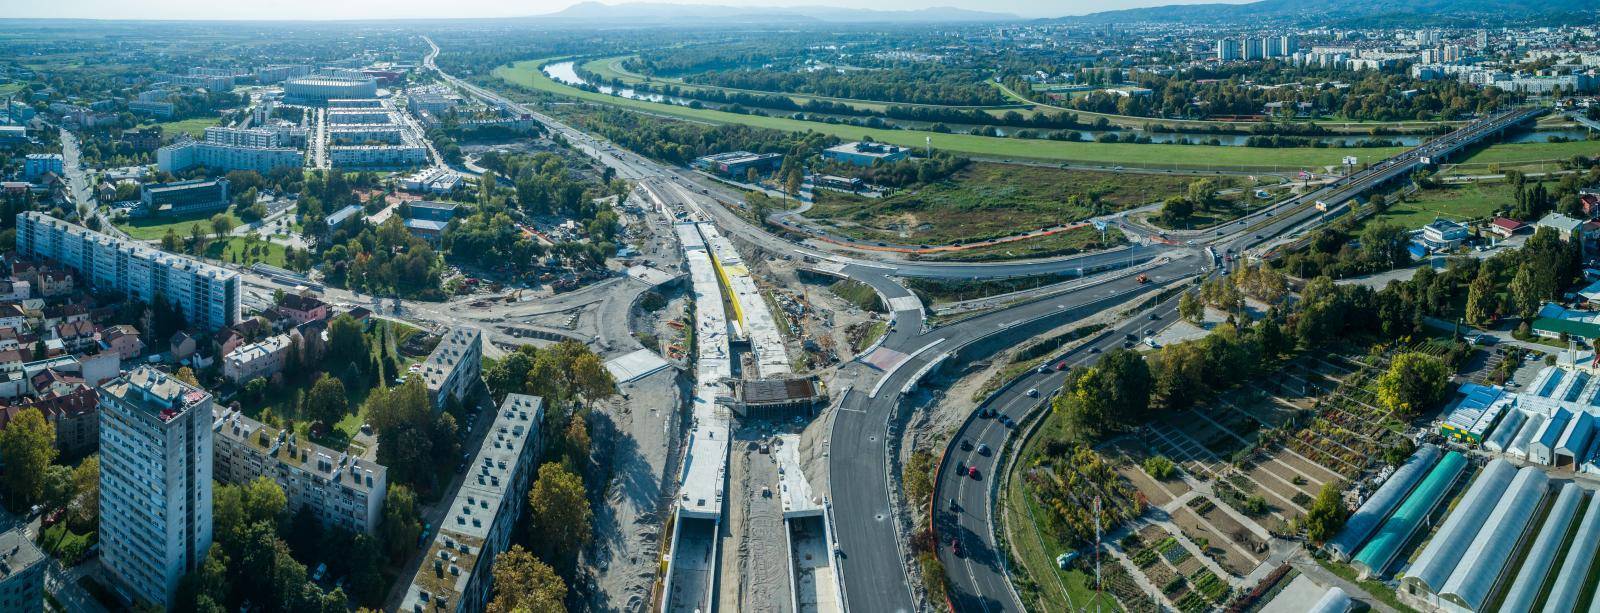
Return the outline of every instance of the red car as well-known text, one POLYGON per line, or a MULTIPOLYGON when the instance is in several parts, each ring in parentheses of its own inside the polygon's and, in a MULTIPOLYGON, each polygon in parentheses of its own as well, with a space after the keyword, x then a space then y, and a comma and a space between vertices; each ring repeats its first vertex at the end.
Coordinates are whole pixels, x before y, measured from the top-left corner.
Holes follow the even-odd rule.
POLYGON ((960 543, 958 539, 952 536, 950 543, 951 550, 953 554, 958 557, 962 557, 962 549, 960 543))
POLYGON ((968 474, 971 478, 975 480, 979 479, 979 470, 974 466, 968 468, 968 474))

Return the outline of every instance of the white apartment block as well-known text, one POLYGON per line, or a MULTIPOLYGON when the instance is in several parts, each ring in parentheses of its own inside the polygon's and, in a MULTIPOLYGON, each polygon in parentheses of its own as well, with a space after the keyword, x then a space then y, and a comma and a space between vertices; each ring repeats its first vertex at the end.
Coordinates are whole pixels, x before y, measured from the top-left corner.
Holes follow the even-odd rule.
POLYGON ((284 367, 292 345, 288 335, 276 335, 257 342, 238 347, 223 357, 223 377, 236 385, 242 385, 257 377, 269 378, 281 371, 284 367))
POLYGON ((233 484, 244 484, 262 476, 273 478, 285 492, 291 513, 307 506, 324 526, 335 526, 352 532, 372 534, 381 521, 387 485, 387 469, 382 465, 327 448, 309 441, 301 441, 293 434, 256 421, 230 409, 218 408, 212 425, 215 451, 214 470, 217 481, 233 484))
POLYGON ((481 375, 482 351, 482 331, 473 327, 459 327, 449 331, 422 364, 418 374, 423 377, 426 390, 436 410, 443 408, 450 397, 461 401, 481 375))
POLYGON ((328 140, 335 145, 358 145, 374 143, 393 145, 403 144, 406 139, 405 129, 397 125, 382 124, 384 125, 345 125, 329 126, 327 133, 328 140))
POLYGON ((241 316, 241 280, 238 273, 188 258, 158 251, 133 241, 123 241, 31 210, 17 215, 16 246, 18 253, 50 259, 75 270, 94 287, 102 291, 112 291, 152 305, 158 296, 177 306, 189 325, 208 330, 225 328, 239 321, 241 316))
POLYGON ((331 165, 337 168, 369 168, 373 169, 414 167, 426 165, 429 161, 428 151, 424 145, 407 143, 398 145, 370 145, 332 146, 328 147, 328 158, 331 165))
POLYGON ((223 145, 193 141, 187 141, 166 146, 157 151, 157 165, 162 171, 175 173, 197 166, 223 171, 250 170, 265 174, 279 168, 297 168, 304 165, 304 154, 297 149, 283 147, 261 148, 223 145))
POLYGON ((205 129, 204 136, 204 142, 208 144, 245 147, 268 148, 281 146, 279 135, 276 131, 258 128, 233 128, 212 126, 205 129))
POLYGON ((390 110, 379 108, 330 108, 326 113, 326 123, 330 125, 367 124, 393 124, 397 123, 390 110))
POLYGON ((535 475, 543 442, 541 428, 543 409, 542 398, 510 393, 496 414, 495 421, 468 468, 468 473, 450 503, 448 515, 442 519, 400 606, 400 611, 415 613, 474 613, 484 610, 491 592, 494 557, 507 548, 510 536, 525 505, 527 488, 535 475))
POLYGON ((104 384, 99 390, 100 512, 99 548, 102 565, 132 596, 160 607, 170 606, 181 577, 200 566, 212 541, 212 397, 206 392, 146 365, 104 384))
POLYGON ((273 65, 255 69, 255 76, 257 81, 263 84, 277 83, 288 79, 305 76, 311 73, 313 69, 308 65, 273 65))

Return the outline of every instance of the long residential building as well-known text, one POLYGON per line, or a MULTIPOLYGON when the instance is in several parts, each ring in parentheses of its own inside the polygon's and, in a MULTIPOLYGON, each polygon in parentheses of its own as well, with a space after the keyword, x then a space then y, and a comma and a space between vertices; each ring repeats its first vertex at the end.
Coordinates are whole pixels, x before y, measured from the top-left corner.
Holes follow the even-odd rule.
POLYGON ((200 568, 212 541, 212 443, 210 394, 146 365, 103 385, 100 392, 100 556, 103 567, 132 597, 160 607, 171 607, 181 577, 200 568))
POLYGON ((298 168, 304 165, 304 155, 299 149, 284 147, 253 147, 226 145, 194 141, 187 141, 166 146, 157 151, 157 165, 162 171, 174 173, 198 166, 220 171, 251 170, 264 174, 280 168, 298 168))
POLYGON ((427 548, 422 562, 409 585, 399 610, 416 613, 474 613, 484 610, 491 594, 493 561, 507 547, 518 518, 525 506, 526 492, 536 472, 537 458, 542 455, 543 437, 541 431, 543 400, 535 396, 509 393, 496 414, 494 422, 468 467, 468 473, 448 506, 449 514, 440 521, 437 534, 427 548))
POLYGON ((483 336, 481 330, 473 327, 459 327, 451 330, 442 337, 439 343, 422 364, 419 376, 423 377, 426 390, 435 409, 442 409, 450 399, 463 400, 481 374, 483 336))
POLYGON ((231 409, 214 409, 215 419, 212 425, 215 451, 214 462, 216 479, 224 483, 244 484, 264 475, 272 479, 284 490, 291 512, 308 507, 324 526, 334 526, 354 532, 372 534, 380 522, 387 489, 387 469, 382 465, 297 438, 295 434, 263 424, 231 409))
POLYGON ((247 147, 268 148, 280 146, 279 135, 277 131, 258 128, 234 128, 213 126, 205 128, 204 135, 204 141, 209 144, 247 147))
POLYGON ((176 306, 189 324, 208 330, 222 329, 237 323, 241 317, 241 279, 238 273, 192 259, 155 250, 133 241, 126 241, 59 220, 39 212, 32 211, 17 214, 16 249, 21 254, 51 259, 76 270, 97 289, 117 293, 152 305, 159 297, 176 306))

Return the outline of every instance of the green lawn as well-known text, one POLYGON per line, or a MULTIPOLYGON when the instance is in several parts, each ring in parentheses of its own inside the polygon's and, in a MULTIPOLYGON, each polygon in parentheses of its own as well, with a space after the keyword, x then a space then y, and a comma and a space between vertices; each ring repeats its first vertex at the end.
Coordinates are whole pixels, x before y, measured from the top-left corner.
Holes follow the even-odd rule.
POLYGON ((1499 163, 1523 163, 1533 161, 1566 160, 1575 155, 1595 156, 1600 154, 1600 141, 1572 141, 1557 143, 1530 143, 1500 144, 1487 147, 1460 161, 1464 165, 1485 165, 1499 163))
MULTIPOLYGON (((974 163, 945 180, 879 198, 869 198, 824 190, 816 191, 816 203, 804 216, 824 224, 831 224, 838 233, 862 240, 912 244, 946 244, 1010 236, 1149 204, 1182 192, 1198 177, 1166 174, 1125 174, 988 163, 974 163)), ((1228 187, 1241 180, 1218 178, 1219 187, 1228 187)))
MULTIPOLYGON (((316 368, 322 368, 330 376, 338 376, 346 385, 349 412, 328 431, 312 438, 315 442, 334 449, 342 450, 349 446, 364 420, 360 413, 367 397, 375 387, 387 384, 381 380, 373 386, 352 385, 344 378, 343 367, 325 364, 307 366, 308 376, 285 382, 282 387, 269 390, 260 401, 247 401, 240 399, 243 413, 258 420, 264 412, 269 412, 278 425, 294 420, 295 429, 301 436, 310 436, 309 422, 301 420, 294 403, 296 395, 303 395, 309 392, 316 379, 316 368)), ((373 358, 379 356, 378 340, 386 329, 393 344, 389 349, 389 355, 395 358, 399 373, 403 375, 410 364, 421 360, 406 357, 398 353, 394 348, 419 331, 416 327, 388 320, 376 320, 367 334, 373 358)))
MULTIPOLYGON (((1117 164, 1162 168, 1287 170, 1337 165, 1347 151, 1339 149, 1293 148, 1268 149, 1225 146, 1076 142, 1004 138, 910 130, 877 129, 773 117, 740 114, 631 99, 585 91, 556 82, 538 69, 552 60, 523 61, 497 67, 492 75, 508 82, 537 90, 620 107, 683 118, 716 123, 734 123, 787 131, 813 131, 853 140, 868 137, 878 141, 910 147, 922 147, 929 141, 934 148, 978 156, 1117 164)), ((1361 150, 1364 156, 1387 157, 1400 152, 1402 148, 1366 148, 1361 150)))
POLYGON ((1379 217, 1384 220, 1396 223, 1408 228, 1417 228, 1439 218, 1461 221, 1483 218, 1491 215, 1496 210, 1513 204, 1513 191, 1511 185, 1504 183, 1472 183, 1458 186, 1450 186, 1419 191, 1413 196, 1413 200, 1394 204, 1379 217))
MULTIPOLYGON (((852 140, 869 137, 878 141, 910 147, 932 146, 944 150, 976 156, 1113 164, 1157 168, 1217 169, 1242 169, 1277 172, 1336 165, 1351 150, 1331 148, 1258 148, 1231 146, 1074 142, 1005 138, 911 130, 877 129, 772 117, 739 114, 630 99, 585 91, 553 81, 538 68, 553 59, 519 61, 493 69, 492 76, 532 89, 620 107, 699 121, 740 124, 787 131, 813 131, 852 140)), ((1519 162, 1568 158, 1577 153, 1600 154, 1600 142, 1501 144, 1489 146, 1465 161, 1472 163, 1519 162)), ((1404 148, 1360 148, 1362 158, 1379 159, 1399 154, 1404 148)))
POLYGON ((279 267, 285 266, 285 248, 278 244, 259 240, 252 242, 243 237, 234 236, 222 241, 214 241, 207 247, 206 256, 213 259, 245 265, 249 265, 260 262, 279 267))
POLYGON ((141 124, 140 127, 158 126, 162 128, 164 133, 170 135, 181 133, 187 133, 197 138, 203 137, 205 128, 220 125, 220 119, 216 117, 201 117, 163 122, 141 124))
MULTIPOLYGON (((209 234, 211 230, 209 221, 213 214, 178 216, 135 217, 129 219, 127 223, 116 226, 135 240, 160 240, 170 227, 181 237, 190 236, 192 224, 199 223, 203 232, 209 234)), ((242 221, 229 212, 229 216, 234 226, 242 225, 242 221)))
POLYGON ((1027 106, 1009 105, 996 107, 988 106, 961 106, 892 102, 826 96, 810 94, 795 94, 700 84, 687 83, 677 78, 666 79, 646 76, 628 70, 621 66, 622 62, 637 56, 630 55, 591 60, 582 64, 580 68, 608 79, 617 79, 626 84, 632 85, 647 82, 658 85, 669 84, 682 90, 715 91, 761 95, 783 95, 799 105, 812 101, 821 101, 845 104, 864 112, 883 113, 891 106, 966 109, 982 109, 997 118, 1008 111, 1014 110, 1026 114, 1032 113, 1033 103, 1021 103, 1027 106))

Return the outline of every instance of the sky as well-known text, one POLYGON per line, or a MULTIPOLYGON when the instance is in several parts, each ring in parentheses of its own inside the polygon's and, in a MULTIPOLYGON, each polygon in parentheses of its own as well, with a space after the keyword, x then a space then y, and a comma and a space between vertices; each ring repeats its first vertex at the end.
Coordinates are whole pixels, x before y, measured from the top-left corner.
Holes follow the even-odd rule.
MULTIPOLYGON (((497 17, 529 16, 559 11, 579 0, 458 0, 451 2, 435 0, 15 0, 0 0, 0 18, 176 19, 331 19, 497 17)), ((897 10, 942 6, 1010 13, 1029 18, 1064 16, 1131 7, 1191 3, 1202 1, 1240 2, 1245 0, 763 0, 709 0, 693 3, 738 6, 787 6, 816 5, 897 10)), ((606 4, 619 4, 623 0, 608 0, 606 4)))

